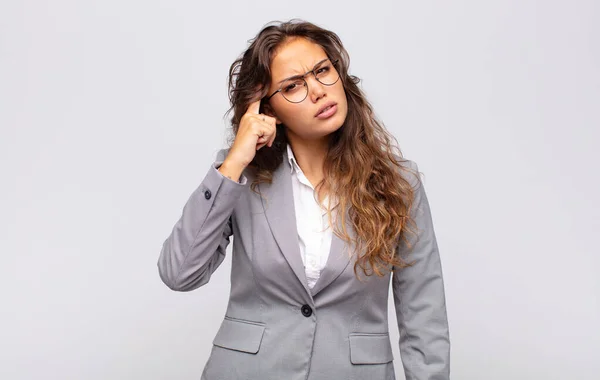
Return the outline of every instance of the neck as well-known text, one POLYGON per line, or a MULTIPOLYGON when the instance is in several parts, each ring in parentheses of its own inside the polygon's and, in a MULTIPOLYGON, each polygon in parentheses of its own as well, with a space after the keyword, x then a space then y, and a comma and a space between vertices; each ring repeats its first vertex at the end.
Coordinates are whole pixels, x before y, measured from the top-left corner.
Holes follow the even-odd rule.
POLYGON ((323 179, 323 168, 328 149, 329 141, 329 135, 319 140, 304 140, 288 134, 288 140, 294 154, 295 159, 305 175, 314 186, 323 179))

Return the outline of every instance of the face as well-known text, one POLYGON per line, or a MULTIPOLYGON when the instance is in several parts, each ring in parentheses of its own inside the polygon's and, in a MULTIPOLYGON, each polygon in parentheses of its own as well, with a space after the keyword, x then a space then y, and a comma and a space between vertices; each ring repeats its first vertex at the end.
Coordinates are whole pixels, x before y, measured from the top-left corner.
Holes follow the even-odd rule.
MULTIPOLYGON (((308 93, 305 99, 299 103, 288 102, 281 92, 274 95, 270 100, 264 112, 275 117, 278 124, 283 123, 287 128, 288 137, 308 140, 323 139, 343 125, 347 114, 347 101, 341 78, 333 85, 326 85, 318 81, 311 72, 305 78, 308 88, 308 93), (320 109, 330 102, 334 102, 335 106, 328 111, 333 113, 329 118, 324 115, 316 116, 320 109)), ((286 42, 276 52, 271 63, 271 84, 268 92, 269 96, 281 87, 281 81, 290 77, 303 74, 314 68, 316 64, 329 57, 321 46, 303 38, 296 38, 286 42)), ((335 72, 333 65, 328 59, 320 68, 325 68, 320 72, 326 72, 326 67, 335 72)))

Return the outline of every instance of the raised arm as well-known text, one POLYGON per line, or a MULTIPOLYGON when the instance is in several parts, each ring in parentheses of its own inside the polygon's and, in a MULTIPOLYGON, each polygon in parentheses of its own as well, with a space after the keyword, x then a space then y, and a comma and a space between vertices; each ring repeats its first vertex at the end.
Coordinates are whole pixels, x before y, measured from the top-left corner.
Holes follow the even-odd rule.
POLYGON ((232 234, 231 217, 236 202, 247 184, 247 178, 242 175, 238 182, 226 177, 218 169, 225 159, 226 149, 218 152, 216 161, 212 164, 200 185, 191 195, 184 206, 182 214, 168 238, 164 241, 157 265, 161 280, 171 289, 177 291, 189 291, 206 284, 213 273, 223 261, 232 234))

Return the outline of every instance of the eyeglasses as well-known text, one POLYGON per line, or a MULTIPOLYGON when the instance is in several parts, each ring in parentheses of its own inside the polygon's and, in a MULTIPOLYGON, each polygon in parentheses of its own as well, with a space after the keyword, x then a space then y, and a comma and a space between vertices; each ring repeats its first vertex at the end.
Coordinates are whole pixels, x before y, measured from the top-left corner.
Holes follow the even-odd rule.
POLYGON ((330 86, 336 83, 339 79, 339 74, 336 68, 339 59, 332 61, 329 59, 325 59, 316 65, 313 69, 302 75, 298 75, 285 80, 277 91, 276 91, 265 99, 268 101, 275 95, 280 92, 286 100, 292 103, 300 103, 308 96, 308 86, 305 78, 308 74, 312 73, 317 81, 327 86, 330 86))

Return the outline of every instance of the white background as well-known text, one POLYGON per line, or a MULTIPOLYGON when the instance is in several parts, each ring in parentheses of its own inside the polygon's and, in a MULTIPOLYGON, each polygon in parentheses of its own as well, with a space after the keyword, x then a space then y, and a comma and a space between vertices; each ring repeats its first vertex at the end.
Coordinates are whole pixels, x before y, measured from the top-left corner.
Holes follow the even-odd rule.
MULTIPOLYGON (((206 286, 190 293, 171 292, 159 279, 156 264, 161 247, 192 191, 199 185, 217 151, 226 144, 228 120, 223 117, 228 105, 226 82, 229 66, 266 22, 301 17, 337 32, 351 55, 351 72, 363 79, 362 86, 386 126, 395 135, 405 156, 417 162, 424 175, 444 269, 452 347, 452 379, 459 380, 551 379, 587 380, 598 379, 600 346, 599 209, 600 46, 600 3, 592 1, 305 1, 292 4, 277 0, 255 2, 145 1, 4 1, 0 5, 0 236, 1 248, 0 379, 199 379, 227 303, 231 257, 227 258, 206 286)), ((391 341, 397 342, 398 334, 390 297, 391 341)), ((393 346, 398 379, 404 379, 397 344, 393 346)))

